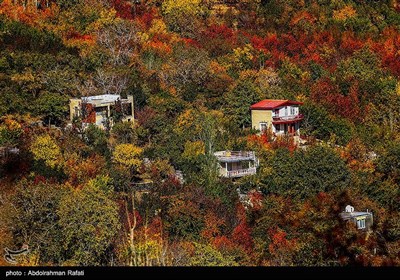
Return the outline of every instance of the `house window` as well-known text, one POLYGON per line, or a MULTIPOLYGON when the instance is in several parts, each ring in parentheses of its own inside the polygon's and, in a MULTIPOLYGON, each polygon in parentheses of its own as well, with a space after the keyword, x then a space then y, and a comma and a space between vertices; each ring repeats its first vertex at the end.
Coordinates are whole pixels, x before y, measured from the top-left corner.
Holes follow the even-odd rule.
POLYGON ((290 107, 290 113, 291 115, 295 115, 295 107, 290 107))
POLYGON ((79 117, 79 108, 75 106, 74 109, 74 115, 75 117, 79 117))
POLYGON ((357 220, 357 228, 360 229, 365 229, 365 219, 360 219, 362 220, 357 220))
POLYGON ((107 107, 95 107, 95 111, 97 116, 101 116, 106 115, 107 109, 107 107))
POLYGON ((280 124, 275 124, 275 132, 278 133, 280 132, 280 124))
POLYGON ((267 123, 265 122, 260 122, 259 126, 260 124, 260 131, 262 132, 266 130, 267 128, 267 123))

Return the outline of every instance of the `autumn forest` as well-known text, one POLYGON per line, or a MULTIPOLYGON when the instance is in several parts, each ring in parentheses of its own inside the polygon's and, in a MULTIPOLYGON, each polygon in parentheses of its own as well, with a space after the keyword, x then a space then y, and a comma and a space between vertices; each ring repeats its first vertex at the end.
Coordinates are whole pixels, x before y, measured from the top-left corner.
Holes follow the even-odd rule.
POLYGON ((0 250, 29 248, 28 253, 0 259, 0 265, 33 266, 400 266, 400 1, 391 0, 16 0, 0 0, 0 250), (265 99, 298 101, 301 117, 299 142, 289 135, 276 136, 269 128, 261 131, 253 126, 250 105, 265 99), (134 121, 124 121, 118 106, 111 112, 106 125, 84 124, 90 116, 77 115, 70 121, 70 99, 111 94, 126 98, 133 96, 134 121), (239 178, 226 178, 219 173, 218 151, 249 151, 258 158, 254 173, 239 178), (373 216, 373 223, 366 225, 340 218, 347 205, 373 216))

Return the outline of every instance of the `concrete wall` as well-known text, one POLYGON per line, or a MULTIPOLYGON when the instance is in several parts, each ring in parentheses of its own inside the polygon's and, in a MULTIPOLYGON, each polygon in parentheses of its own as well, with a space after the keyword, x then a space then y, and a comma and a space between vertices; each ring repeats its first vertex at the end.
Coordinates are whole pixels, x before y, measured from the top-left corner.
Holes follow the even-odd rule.
POLYGON ((70 120, 72 123, 75 113, 75 107, 77 107, 79 111, 81 110, 81 106, 80 105, 81 99, 79 98, 72 98, 74 99, 70 99, 70 120))
POLYGON ((272 122, 272 111, 270 110, 251 110, 252 122, 252 128, 260 130, 260 122, 266 122, 269 128, 271 126, 272 122))
POLYGON ((128 101, 131 105, 131 107, 132 115, 128 115, 124 117, 123 121, 127 121, 134 122, 134 104, 133 97, 132 95, 128 95, 127 97, 128 101))
POLYGON ((280 117, 294 115, 298 115, 299 113, 299 106, 297 105, 294 105, 290 106, 286 106, 279 108, 279 115, 280 117), (294 114, 291 114, 291 110, 292 106, 294 109, 294 114), (287 107, 287 112, 285 115, 285 107, 287 107))

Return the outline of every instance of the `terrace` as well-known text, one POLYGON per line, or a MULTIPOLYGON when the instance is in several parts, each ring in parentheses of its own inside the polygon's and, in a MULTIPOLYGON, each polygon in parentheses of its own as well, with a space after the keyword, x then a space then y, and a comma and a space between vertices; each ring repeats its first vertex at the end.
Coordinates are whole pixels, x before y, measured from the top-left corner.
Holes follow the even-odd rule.
POLYGON ((237 178, 249 175, 253 175, 256 174, 256 168, 258 165, 258 160, 255 155, 254 151, 221 151, 214 153, 220 165, 219 167, 220 171, 220 176, 227 178, 237 178))
POLYGON ((280 116, 276 115, 271 118, 273 119, 272 123, 275 124, 296 122, 300 121, 304 119, 304 115, 302 114, 296 114, 298 115, 294 115, 280 116))

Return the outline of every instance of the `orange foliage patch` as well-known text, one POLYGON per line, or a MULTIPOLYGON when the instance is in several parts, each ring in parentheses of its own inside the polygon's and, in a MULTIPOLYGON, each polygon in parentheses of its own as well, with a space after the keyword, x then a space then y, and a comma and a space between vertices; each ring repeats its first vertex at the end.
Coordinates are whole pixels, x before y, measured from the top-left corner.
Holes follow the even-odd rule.
POLYGON ((54 17, 55 13, 58 9, 56 5, 52 4, 49 8, 43 9, 38 9, 33 6, 28 6, 25 8, 20 4, 13 4, 11 0, 4 0, 0 5, 0 14, 4 15, 8 18, 17 21, 19 21, 32 26, 37 26, 39 22, 42 22, 47 19, 54 17))
POLYGON ((209 211, 205 216, 204 223, 205 221, 205 226, 201 233, 201 236, 207 239, 211 239, 220 235, 221 233, 220 227, 224 225, 225 223, 223 220, 216 216, 213 212, 209 211))
POLYGON ((172 49, 170 45, 159 40, 157 38, 153 38, 153 40, 147 43, 144 47, 144 49, 155 53, 156 54, 162 57, 171 53, 172 51, 172 49))
POLYGON ((294 138, 290 136, 279 136, 281 135, 276 136, 273 134, 271 130, 266 130, 260 135, 249 135, 247 139, 248 142, 250 146, 255 146, 255 148, 257 148, 261 150, 273 150, 281 148, 286 148, 291 152, 295 151, 297 147, 296 143, 294 142, 294 138))
POLYGON ((345 32, 342 36, 340 47, 341 50, 350 55, 356 51, 360 49, 364 46, 364 42, 361 40, 357 39, 353 33, 349 32, 345 32))
POLYGON ((305 21, 309 23, 314 23, 316 20, 316 18, 312 15, 306 11, 299 11, 301 12, 297 12, 293 17, 290 24, 292 25, 296 25, 301 21, 305 21))
POLYGON ((93 155, 86 159, 80 159, 76 157, 72 157, 67 160, 64 167, 65 171, 68 175, 68 181, 71 185, 76 186, 82 185, 87 181, 96 177, 101 171, 104 168, 105 164, 104 158, 98 155, 93 155))
POLYGON ((277 253, 280 251, 292 250, 296 247, 297 243, 296 239, 292 239, 288 241, 286 232, 278 228, 279 229, 272 229, 268 232, 271 238, 271 243, 269 246, 269 250, 271 254, 277 253))
POLYGON ((231 249, 235 247, 235 245, 232 240, 225 236, 217 236, 219 237, 215 237, 213 241, 213 245, 219 250, 227 250, 231 249))

